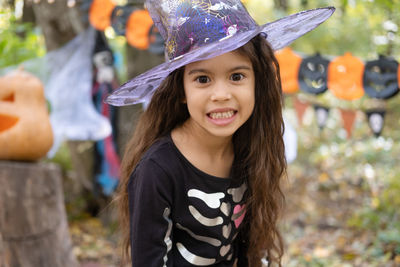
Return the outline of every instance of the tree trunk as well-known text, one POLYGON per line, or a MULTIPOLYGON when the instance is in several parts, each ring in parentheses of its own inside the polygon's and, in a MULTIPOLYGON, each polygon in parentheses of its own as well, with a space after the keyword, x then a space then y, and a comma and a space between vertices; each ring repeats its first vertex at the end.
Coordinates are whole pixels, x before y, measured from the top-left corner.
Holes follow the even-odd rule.
MULTIPOLYGON (((51 3, 48 1, 42 1, 35 3, 25 0, 24 3, 24 12, 30 10, 30 7, 33 11, 33 16, 28 14, 26 20, 35 18, 36 24, 42 31, 44 37, 47 50, 50 51, 60 48, 86 29, 89 25, 83 18, 86 16, 80 8, 82 1, 77 1, 74 7, 68 7, 67 0, 57 0, 51 3)), ((77 191, 82 191, 85 189, 91 189, 92 185, 93 167, 93 149, 86 149, 82 150, 81 148, 87 146, 87 142, 70 142, 68 144, 73 161, 72 163, 78 178, 75 183, 81 183, 75 187, 80 187, 77 191)))
POLYGON ((1 230, 0 228, 0 267, 8 267, 6 266, 5 265, 5 254, 3 244, 3 242, 1 230))
POLYGON ((23 9, 22 18, 22 22, 27 23, 32 23, 34 24, 36 20, 32 5, 30 4, 29 0, 24 0, 23 9))
POLYGON ((41 1, 38 3, 32 4, 35 18, 36 18, 36 23, 42 30, 45 40, 46 47, 48 51, 51 51, 61 47, 87 28, 87 23, 84 23, 82 17, 83 15, 79 8, 78 2, 74 7, 67 7, 67 0, 57 0, 52 3, 45 1, 41 1))
POLYGON ((60 168, 53 164, 0 161, 0 257, 0 267, 77 267, 78 263, 72 251, 72 244, 69 234, 62 187, 62 178, 60 168))
MULTIPOLYGON (((131 137, 139 116, 142 111, 142 105, 138 104, 138 105, 127 106, 118 108, 117 112, 118 120, 118 136, 117 138, 120 155, 123 155, 124 150, 127 142, 131 137)), ((150 69, 155 66, 164 62, 164 58, 165 57, 153 54, 149 51, 139 50, 130 46, 127 46, 126 54, 127 58, 127 67, 128 77, 132 78, 150 69)))

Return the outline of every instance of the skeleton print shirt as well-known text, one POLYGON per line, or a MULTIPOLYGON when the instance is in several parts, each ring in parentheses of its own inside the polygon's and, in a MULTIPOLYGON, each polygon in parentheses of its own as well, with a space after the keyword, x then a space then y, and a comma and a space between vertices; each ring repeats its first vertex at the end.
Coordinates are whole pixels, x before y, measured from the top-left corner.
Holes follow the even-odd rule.
POLYGON ((132 174, 128 187, 130 218, 132 267, 191 266, 233 266, 234 261, 238 259, 238 266, 246 266, 245 251, 245 244, 242 240, 241 224, 245 216, 245 202, 247 187, 244 179, 234 178, 220 178, 209 175, 196 168, 181 154, 169 135, 157 142, 146 152, 132 174))

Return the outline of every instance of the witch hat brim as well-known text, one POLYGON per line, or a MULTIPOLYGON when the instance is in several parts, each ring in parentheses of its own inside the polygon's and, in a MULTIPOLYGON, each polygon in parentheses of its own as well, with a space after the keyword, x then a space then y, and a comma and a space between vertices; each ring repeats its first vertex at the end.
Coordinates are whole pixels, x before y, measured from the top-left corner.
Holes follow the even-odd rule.
POLYGON ((329 18, 335 10, 334 6, 303 11, 263 25, 258 26, 251 30, 235 34, 228 38, 192 50, 178 57, 157 66, 125 83, 118 89, 108 96, 105 102, 115 106, 122 106, 140 103, 148 101, 164 79, 173 71, 193 62, 204 60, 215 57, 234 50, 244 45, 254 37, 263 32, 273 50, 278 50, 283 48, 291 43, 298 38, 312 30, 329 18))

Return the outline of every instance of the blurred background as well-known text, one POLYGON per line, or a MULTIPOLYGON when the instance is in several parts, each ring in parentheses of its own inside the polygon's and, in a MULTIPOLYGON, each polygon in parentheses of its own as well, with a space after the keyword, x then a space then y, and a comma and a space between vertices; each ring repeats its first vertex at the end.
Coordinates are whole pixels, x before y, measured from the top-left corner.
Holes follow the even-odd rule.
MULTIPOLYGON (((137 119, 145 105, 112 107, 102 103, 105 97, 129 79, 163 62, 163 41, 140 0, 0 0, 0 266, 75 266, 94 267, 119 266, 117 222, 112 200, 118 181, 119 166, 126 142, 130 137, 137 119), (63 261, 47 257, 44 248, 49 245, 60 252, 63 261), (64 233, 50 237, 44 233, 64 233), (46 238, 47 245, 40 244, 46 238)), ((375 0, 245 0, 244 5, 260 25, 302 10, 335 5, 336 11, 332 17, 315 30, 296 41, 287 49, 275 52, 280 64, 285 103, 286 141, 289 176, 285 180, 286 208, 280 225, 286 244, 284 266, 400 266, 400 97, 398 93, 400 85, 400 35, 400 0, 375 0)))

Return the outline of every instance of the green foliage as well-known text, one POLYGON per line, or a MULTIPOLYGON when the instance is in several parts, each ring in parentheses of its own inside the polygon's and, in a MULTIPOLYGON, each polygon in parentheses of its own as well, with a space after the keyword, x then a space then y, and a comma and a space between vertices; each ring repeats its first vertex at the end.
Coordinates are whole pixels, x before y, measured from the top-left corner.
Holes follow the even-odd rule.
MULTIPOLYGON (((378 54, 391 55, 389 56, 400 57, 400 39, 398 35, 399 29, 395 32, 391 32, 387 27, 388 22, 397 25, 400 29, 400 0, 357 0, 353 1, 341 0, 328 1, 324 0, 320 0, 296 1, 289 1, 289 9, 287 13, 293 13, 298 12, 306 8, 311 9, 319 7, 330 6, 336 7, 336 11, 333 16, 316 29, 306 35, 293 43, 292 47, 297 51, 302 53, 311 54, 318 52, 328 56, 338 56, 348 52, 363 59, 376 58, 378 54)), ((280 18, 286 15, 280 10, 276 10, 273 5, 264 3, 269 1, 255 0, 248 0, 247 6, 249 11, 260 24, 280 18)))
POLYGON ((44 44, 44 40, 37 30, 30 24, 18 22, 11 10, 7 9, 0 9, 0 68, 12 65, 16 65, 26 60, 43 56, 45 53, 44 44))
POLYGON ((88 202, 90 201, 92 197, 89 193, 85 195, 79 196, 69 203, 66 203, 66 209, 69 223, 70 222, 77 221, 91 218, 91 214, 90 214, 86 211, 87 209, 88 202))
POLYGON ((70 151, 66 142, 63 142, 60 147, 57 151, 53 158, 46 160, 57 164, 62 168, 63 172, 66 172, 74 170, 73 169, 70 151))
POLYGON ((394 246, 397 252, 400 248, 400 212, 398 208, 400 205, 400 173, 395 173, 393 176, 389 177, 387 183, 383 184, 383 188, 375 198, 372 198, 371 205, 367 205, 361 210, 355 213, 353 217, 348 222, 349 226, 353 227, 358 230, 364 230, 376 232, 378 237, 375 245, 384 246, 394 246))

